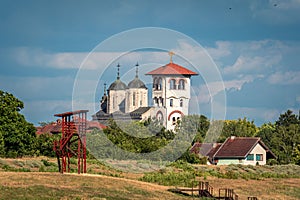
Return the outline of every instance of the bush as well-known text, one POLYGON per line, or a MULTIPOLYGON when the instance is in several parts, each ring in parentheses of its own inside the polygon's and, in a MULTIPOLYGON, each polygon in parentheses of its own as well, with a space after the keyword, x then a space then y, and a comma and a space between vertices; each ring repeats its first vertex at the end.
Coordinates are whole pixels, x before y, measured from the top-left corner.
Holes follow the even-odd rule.
POLYGON ((207 162, 207 158, 205 157, 200 158, 199 156, 194 153, 192 153, 188 150, 178 159, 181 160, 182 160, 192 164, 206 164, 207 162))

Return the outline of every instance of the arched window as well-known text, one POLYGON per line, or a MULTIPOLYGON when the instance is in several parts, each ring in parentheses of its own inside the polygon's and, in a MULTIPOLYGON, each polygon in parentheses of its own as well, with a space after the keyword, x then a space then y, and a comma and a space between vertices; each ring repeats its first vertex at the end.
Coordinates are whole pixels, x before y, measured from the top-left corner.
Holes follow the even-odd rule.
POLYGON ((180 79, 179 82, 178 89, 184 90, 185 88, 185 81, 182 79, 180 79))
POLYGON ((157 85, 157 80, 156 76, 153 80, 153 89, 156 90, 157 90, 158 86, 157 85))
POLYGON ((176 89, 176 80, 175 79, 171 79, 170 82, 170 89, 176 89))
POLYGON ((153 101, 154 99, 154 105, 157 105, 158 107, 159 99, 156 97, 154 97, 153 101))
POLYGON ((172 125, 176 125, 176 118, 174 116, 172 119, 172 125))
POLYGON ((170 99, 170 107, 173 107, 173 99, 170 99))
POLYGON ((163 107, 164 105, 164 100, 161 96, 160 98, 160 102, 163 107))
POLYGON ((157 86, 158 86, 157 90, 162 90, 162 78, 158 78, 158 81, 157 86))
POLYGON ((183 99, 180 99, 180 107, 183 107, 183 99))
POLYGON ((136 95, 134 91, 133 95, 133 99, 132 103, 133 101, 133 106, 135 106, 136 99, 136 95))

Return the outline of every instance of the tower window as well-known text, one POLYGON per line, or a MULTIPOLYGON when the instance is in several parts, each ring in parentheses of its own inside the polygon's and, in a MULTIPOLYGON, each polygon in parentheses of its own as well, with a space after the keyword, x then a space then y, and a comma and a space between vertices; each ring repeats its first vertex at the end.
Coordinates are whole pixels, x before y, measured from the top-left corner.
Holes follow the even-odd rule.
POLYGON ((183 99, 180 99, 180 107, 183 107, 183 99))
POLYGON ((175 79, 171 79, 170 82, 170 89, 176 89, 176 80, 175 79))
POLYGON ((172 125, 175 125, 176 123, 176 118, 174 116, 172 119, 172 125))
POLYGON ((161 96, 160 98, 162 107, 163 105, 164 107, 164 100, 161 96))
POLYGON ((170 107, 173 107, 173 99, 170 99, 170 107))
POLYGON ((158 88, 156 89, 161 90, 162 88, 162 79, 160 77, 158 80, 158 88))
POLYGON ((184 90, 185 88, 185 81, 182 79, 180 79, 178 87, 178 89, 184 90))

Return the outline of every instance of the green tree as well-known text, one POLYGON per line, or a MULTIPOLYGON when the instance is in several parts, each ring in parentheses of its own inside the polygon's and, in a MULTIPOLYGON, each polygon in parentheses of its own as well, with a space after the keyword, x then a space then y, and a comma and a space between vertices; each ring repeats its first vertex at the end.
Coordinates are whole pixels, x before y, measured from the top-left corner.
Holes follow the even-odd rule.
POLYGON ((24 116, 18 112, 24 107, 23 102, 18 99, 11 94, 0 90, 0 150, 1 156, 12 157, 20 157, 26 155, 33 155, 35 150, 35 144, 36 139, 35 134, 35 127, 30 123, 26 121, 24 116))
POLYGON ((219 139, 219 142, 224 142, 226 138, 231 137, 229 136, 246 137, 251 137, 255 136, 258 130, 258 129, 254 123, 254 121, 248 121, 245 117, 244 119, 232 120, 225 120, 223 125, 223 129, 221 135, 219 139))
POLYGON ((276 128, 275 124, 269 123, 268 124, 264 124, 260 127, 258 132, 257 135, 257 136, 261 138, 261 139, 264 143, 265 144, 269 147, 273 146, 272 145, 272 139, 274 136, 274 135, 276 128))
POLYGON ((60 139, 60 135, 55 135, 48 133, 44 133, 46 134, 37 135, 36 142, 36 153, 37 155, 41 155, 51 157, 55 157, 56 155, 53 149, 54 141, 58 141, 60 139))
POLYGON ((177 126, 176 129, 178 133, 179 134, 184 135, 188 135, 192 137, 193 137, 192 144, 193 144, 196 142, 203 142, 203 140, 205 137, 209 128, 210 124, 209 120, 203 115, 189 115, 183 117, 180 122, 177 126))
MULTIPOLYGON (((263 141, 266 141, 266 144, 269 145, 270 149, 276 154, 278 163, 282 164, 297 163, 299 164, 298 159, 298 147, 300 143, 300 123, 299 116, 295 115, 291 110, 287 110, 285 113, 280 115, 278 120, 275 123, 271 130, 269 130, 267 134, 266 133, 258 135, 264 136, 263 141)), ((261 133, 264 131, 260 131, 261 133)))
POLYGON ((299 118, 300 116, 298 116, 292 113, 294 112, 290 110, 287 110, 284 114, 280 114, 279 118, 275 123, 276 126, 289 126, 291 124, 299 124, 300 126, 300 122, 299 118))

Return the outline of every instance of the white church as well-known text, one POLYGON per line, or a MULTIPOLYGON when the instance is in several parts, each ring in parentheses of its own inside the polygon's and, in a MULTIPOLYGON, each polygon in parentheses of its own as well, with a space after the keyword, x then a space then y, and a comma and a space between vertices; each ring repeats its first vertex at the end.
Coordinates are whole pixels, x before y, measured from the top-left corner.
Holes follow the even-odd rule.
POLYGON ((104 94, 101 101, 101 109, 97 113, 93 115, 93 120, 98 120, 100 123, 107 124, 107 119, 112 118, 118 120, 145 120, 149 118, 155 118, 161 122, 168 130, 174 130, 177 122, 183 115, 188 115, 189 103, 191 96, 191 76, 198 75, 198 74, 188 69, 172 62, 172 57, 174 53, 170 52, 170 63, 153 70, 145 74, 152 76, 152 98, 153 104, 149 107, 148 100, 148 89, 144 83, 138 78, 138 63, 136 66, 136 74, 133 80, 128 83, 128 85, 120 80, 120 76, 119 71, 120 65, 117 66, 118 68, 117 78, 109 87, 106 94, 106 87, 104 90, 104 94))

